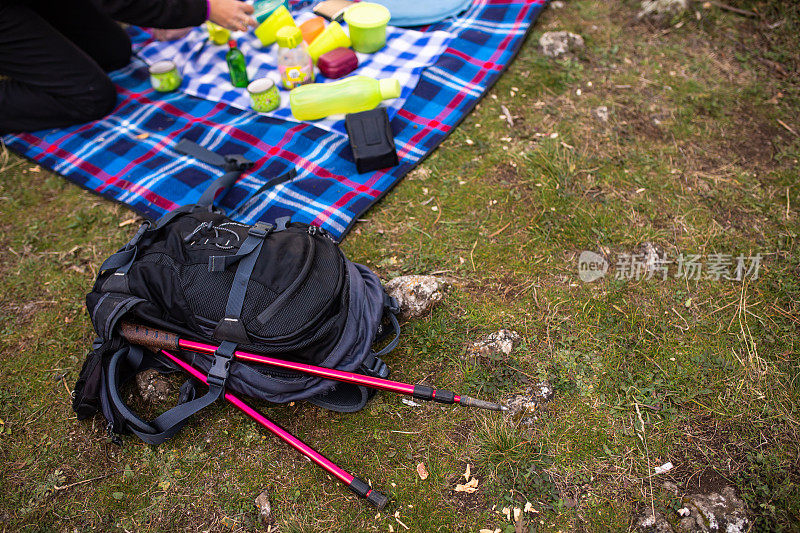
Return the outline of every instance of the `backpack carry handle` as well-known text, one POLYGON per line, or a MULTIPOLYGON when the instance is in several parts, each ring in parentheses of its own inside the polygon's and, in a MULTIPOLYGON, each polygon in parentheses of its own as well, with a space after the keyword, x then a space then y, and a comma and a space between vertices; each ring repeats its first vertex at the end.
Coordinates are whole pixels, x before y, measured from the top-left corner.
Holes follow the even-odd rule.
POLYGON ((238 154, 230 155, 223 155, 213 152, 198 144, 187 139, 183 139, 174 146, 176 151, 193 157, 208 164, 222 168, 227 172, 212 182, 201 196, 195 205, 202 206, 211 206, 219 192, 228 189, 239 177, 245 171, 253 167, 254 163, 242 155, 238 154))

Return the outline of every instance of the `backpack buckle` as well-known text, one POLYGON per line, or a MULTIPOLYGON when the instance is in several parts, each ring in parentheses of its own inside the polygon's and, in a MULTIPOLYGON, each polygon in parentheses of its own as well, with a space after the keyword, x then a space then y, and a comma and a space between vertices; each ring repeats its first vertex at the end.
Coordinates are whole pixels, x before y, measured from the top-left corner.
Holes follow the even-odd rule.
POLYGON ((207 376, 207 380, 209 387, 216 386, 224 389, 229 373, 230 365, 233 358, 235 349, 237 345, 229 341, 223 341, 215 352, 215 358, 207 376))
POLYGON ((270 224, 262 222, 258 222, 249 228, 248 235, 263 239, 275 228, 270 224))
POLYGON ((242 155, 238 154, 228 155, 224 156, 226 162, 224 168, 227 171, 242 171, 247 170, 253 167, 254 163, 246 158, 242 155))
POLYGON ((390 370, 387 364, 372 352, 370 354, 361 365, 361 370, 373 377, 377 377, 383 379, 387 378, 389 376, 390 370))

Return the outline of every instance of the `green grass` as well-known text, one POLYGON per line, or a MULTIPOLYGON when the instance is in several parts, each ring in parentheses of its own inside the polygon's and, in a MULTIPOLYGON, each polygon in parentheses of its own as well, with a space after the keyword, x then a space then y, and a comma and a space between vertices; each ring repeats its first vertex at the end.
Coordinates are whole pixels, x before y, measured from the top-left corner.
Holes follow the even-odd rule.
POLYGON ((797 531, 800 520, 798 421, 799 211, 800 138, 785 127, 800 133, 797 37, 800 15, 789 3, 743 0, 734 4, 764 17, 753 21, 712 7, 656 27, 635 21, 635 4, 571 0, 564 9, 546 11, 518 57, 487 97, 439 149, 366 215, 342 245, 348 256, 375 269, 385 280, 401 274, 439 272, 453 279, 453 288, 432 315, 405 325, 401 344, 389 358, 395 379, 428 382, 473 395, 503 399, 545 379, 556 389, 553 400, 538 407, 533 425, 518 425, 499 416, 433 404, 410 408, 394 395, 380 394, 360 414, 332 414, 304 404, 259 407, 284 426, 395 498, 392 508, 377 515, 307 461, 224 405, 210 407, 173 439, 156 449, 129 438, 121 449, 108 442, 101 419, 77 422, 68 397, 93 336, 82 302, 99 264, 132 234, 131 212, 84 192, 14 154, 0 162, 0 355, 0 528, 9 531, 80 531, 258 530, 254 497, 268 489, 280 531, 405 531, 393 514, 413 531, 515 530, 500 511, 530 502, 538 514, 525 514, 525 531, 618 531, 633 528, 636 518, 651 506, 674 518, 678 500, 661 486, 671 480, 686 494, 712 488, 711 478, 734 486, 755 519, 754 531, 797 531), (613 279, 584 284, 577 276, 577 257, 583 249, 605 254, 613 267, 620 254, 640 252, 644 243, 654 243, 674 261, 680 254, 763 254, 758 280, 613 279), (467 344, 503 327, 519 331, 524 342, 508 357, 486 363, 463 359, 467 344), (535 44, 543 31, 560 29, 582 33, 587 45, 574 61, 542 59, 535 44), (478 492, 468 495, 452 492, 468 463, 479 480, 478 492), (668 461, 676 468, 649 481, 654 467, 668 461), (611 119, 602 124, 591 111, 604 104, 611 119), (500 117, 502 104, 516 117, 513 129, 500 117), (422 461, 431 475, 423 482, 415 471, 422 461))

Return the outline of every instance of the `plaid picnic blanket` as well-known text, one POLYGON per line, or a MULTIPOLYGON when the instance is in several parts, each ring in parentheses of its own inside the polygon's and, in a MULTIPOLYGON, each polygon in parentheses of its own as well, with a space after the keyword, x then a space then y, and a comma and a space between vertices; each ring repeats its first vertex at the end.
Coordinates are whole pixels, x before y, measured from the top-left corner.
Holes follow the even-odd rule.
MULTIPOLYGON (((185 38, 171 42, 149 41, 137 53, 148 65, 163 60, 172 60, 181 69, 184 81, 181 90, 188 94, 209 100, 223 102, 240 109, 250 109, 250 99, 246 89, 234 87, 231 83, 225 57, 228 50, 228 45, 215 45, 209 41, 205 25, 192 30, 185 38)), ((452 35, 445 31, 433 31, 423 32, 388 26, 386 46, 374 54, 358 54, 359 66, 351 75, 364 75, 376 79, 392 78, 398 80, 402 89, 400 97, 385 102, 390 119, 401 108, 416 86, 422 70, 435 62, 450 42, 452 35)), ((266 77, 273 79, 280 88, 280 77, 277 73, 276 44, 263 48, 253 32, 233 34, 237 45, 247 59, 247 68, 250 80, 266 77)), ((264 115, 296 122, 289 107, 289 91, 281 90, 281 107, 264 115)), ((313 125, 320 128, 345 134, 344 115, 314 121, 313 125)), ((295 9, 293 16, 298 25, 314 17, 310 6, 295 9)), ((327 78, 318 73, 315 81, 324 83, 327 78)))
POLYGON ((454 36, 434 64, 422 70, 418 83, 391 121, 400 162, 399 166, 358 175, 346 136, 308 124, 286 121, 178 92, 162 94, 151 89, 146 65, 140 58, 111 75, 119 90, 119 103, 110 116, 96 122, 68 128, 2 137, 7 146, 92 192, 124 204, 152 219, 179 206, 195 202, 209 183, 222 174, 221 170, 175 152, 173 146, 184 137, 224 154, 240 153, 257 162, 218 203, 240 222, 269 221, 289 215, 293 220, 321 225, 337 238, 343 237, 361 214, 372 206, 446 138, 502 73, 520 47, 530 27, 547 0, 477 0, 460 16, 420 30, 445 31, 454 36), (280 184, 276 178, 293 166, 298 176, 280 184))

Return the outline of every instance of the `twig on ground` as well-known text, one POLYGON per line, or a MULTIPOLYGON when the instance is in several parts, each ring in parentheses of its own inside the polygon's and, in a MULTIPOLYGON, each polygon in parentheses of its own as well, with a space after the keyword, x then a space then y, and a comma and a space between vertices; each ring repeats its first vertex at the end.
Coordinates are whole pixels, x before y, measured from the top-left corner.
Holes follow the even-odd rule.
POLYGON ((498 230, 489 235, 488 238, 492 238, 498 235, 511 225, 511 221, 504 226, 498 230))
POLYGON ((72 487, 103 479, 122 472, 123 471, 119 470, 104 475, 72 483, 67 485, 59 486, 53 486, 54 490, 57 491, 65 490, 72 487))
POLYGON ((794 135, 796 136, 800 136, 796 131, 780 119, 777 119, 777 122, 788 131, 794 135))
POLYGON ((474 250, 476 249, 478 242, 479 238, 475 240, 475 241, 470 252, 470 258, 473 271, 476 270, 475 264, 474 261, 474 250))
POLYGON ((754 12, 734 7, 720 2, 714 1, 710 1, 709 3, 714 6, 720 9, 732 12, 740 15, 758 18, 758 14, 754 12))

